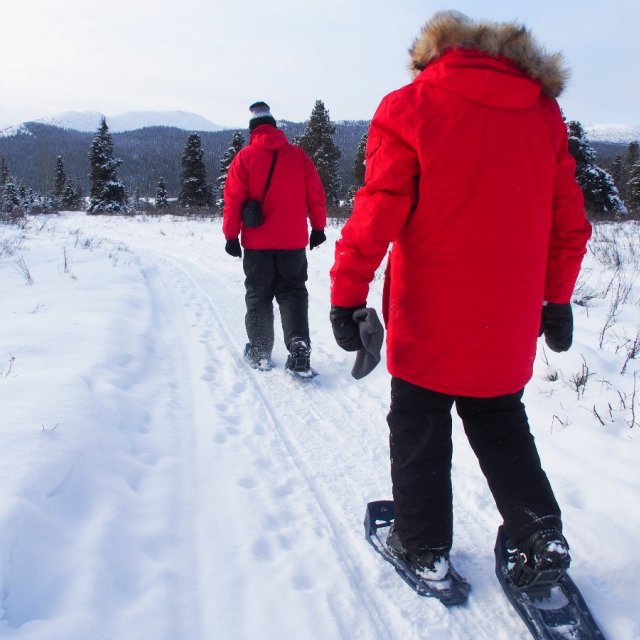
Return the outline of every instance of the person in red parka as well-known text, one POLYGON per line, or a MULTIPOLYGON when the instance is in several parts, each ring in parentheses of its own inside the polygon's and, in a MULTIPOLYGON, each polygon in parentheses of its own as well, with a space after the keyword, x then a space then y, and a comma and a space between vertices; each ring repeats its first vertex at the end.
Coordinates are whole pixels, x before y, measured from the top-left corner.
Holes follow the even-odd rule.
POLYGON ((383 314, 386 322, 388 367, 391 374, 390 447, 395 519, 387 541, 390 550, 431 577, 441 577, 452 544, 451 411, 454 404, 495 499, 508 536, 534 570, 546 565, 568 567, 569 559, 558 505, 540 461, 522 401, 523 389, 531 377, 538 335, 543 330, 548 346, 555 351, 568 350, 572 339, 571 296, 591 232, 568 146, 566 126, 555 98, 561 93, 567 76, 560 55, 548 55, 525 28, 515 24, 477 23, 456 11, 437 13, 425 26, 411 49, 412 83, 384 97, 371 122, 367 143, 365 184, 356 195, 353 213, 337 244, 331 275, 331 320, 337 343, 348 351, 362 347, 353 311, 365 306, 372 276, 392 243, 383 292, 383 314))
POLYGON ((224 191, 223 232, 226 239, 225 251, 233 257, 242 257, 241 243, 244 248, 243 266, 246 278, 246 328, 249 341, 245 348, 245 359, 256 369, 270 369, 274 339, 273 297, 279 305, 285 343, 289 352, 286 369, 302 377, 313 374, 310 367, 310 343, 308 320, 307 261, 305 248, 309 242, 311 250, 325 242, 326 210, 324 189, 314 164, 302 149, 289 143, 284 133, 279 130, 267 104, 263 102, 257 102, 250 106, 250 144, 238 152, 230 165, 224 191), (263 222, 255 227, 243 219, 242 210, 247 201, 259 202, 263 222), (307 216, 310 220, 312 230, 309 238, 307 216))

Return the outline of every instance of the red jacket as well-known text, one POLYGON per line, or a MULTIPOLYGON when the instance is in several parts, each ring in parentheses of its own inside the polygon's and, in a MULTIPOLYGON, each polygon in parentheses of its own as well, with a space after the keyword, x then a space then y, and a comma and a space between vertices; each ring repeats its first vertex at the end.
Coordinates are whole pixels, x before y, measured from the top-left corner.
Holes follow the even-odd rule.
POLYGON ((226 239, 235 239, 241 234, 241 243, 246 249, 265 250, 288 250, 305 248, 308 242, 307 213, 313 229, 324 230, 326 223, 325 195, 322 184, 314 164, 302 149, 288 142, 283 132, 270 125, 259 125, 250 135, 250 144, 238 152, 230 166, 224 191, 223 232, 226 239), (258 227, 245 228, 241 220, 241 207, 246 200, 256 200, 261 202, 265 222, 258 227), (275 149, 277 152, 277 160, 267 194, 263 201, 264 190, 275 149))
POLYGON ((542 92, 542 85, 508 59, 468 49, 450 49, 426 67, 411 84, 385 97, 373 118, 368 139, 365 186, 357 193, 353 212, 338 241, 332 275, 332 305, 355 306, 365 302, 372 277, 392 241, 383 304, 387 330, 388 367, 391 374, 422 387, 453 395, 489 397, 520 391, 532 375, 543 300, 559 303, 569 302, 590 233, 581 192, 574 178, 575 164, 568 151, 567 131, 556 101, 542 92))

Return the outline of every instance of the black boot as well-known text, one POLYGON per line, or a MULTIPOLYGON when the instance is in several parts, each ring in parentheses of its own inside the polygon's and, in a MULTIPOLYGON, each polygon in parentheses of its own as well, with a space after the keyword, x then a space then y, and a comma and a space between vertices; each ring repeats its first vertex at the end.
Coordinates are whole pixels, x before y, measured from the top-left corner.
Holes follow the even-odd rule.
POLYGON ((313 373, 310 366, 310 348, 305 341, 299 338, 293 338, 288 346, 289 354, 286 362, 285 369, 290 372, 301 377, 311 377, 313 373))
POLYGON ((245 346, 244 355, 245 360, 252 368, 264 371, 269 371, 272 367, 270 355, 262 353, 248 342, 245 346))
POLYGON ((387 547, 391 554, 405 563, 412 571, 425 580, 442 580, 446 578, 449 570, 449 553, 445 550, 431 549, 425 548, 418 551, 412 552, 405 549, 393 525, 392 525, 386 540, 387 547))

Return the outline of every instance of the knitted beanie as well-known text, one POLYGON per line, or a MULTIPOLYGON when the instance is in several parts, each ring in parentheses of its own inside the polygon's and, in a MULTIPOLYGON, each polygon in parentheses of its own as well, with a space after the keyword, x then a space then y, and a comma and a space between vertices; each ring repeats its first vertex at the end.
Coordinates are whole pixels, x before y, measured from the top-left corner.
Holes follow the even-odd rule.
POLYGON ((259 101, 252 104, 249 108, 251 115, 249 123, 249 130, 252 131, 257 127, 261 125, 266 124, 277 127, 276 121, 271 114, 269 105, 262 101, 259 101))

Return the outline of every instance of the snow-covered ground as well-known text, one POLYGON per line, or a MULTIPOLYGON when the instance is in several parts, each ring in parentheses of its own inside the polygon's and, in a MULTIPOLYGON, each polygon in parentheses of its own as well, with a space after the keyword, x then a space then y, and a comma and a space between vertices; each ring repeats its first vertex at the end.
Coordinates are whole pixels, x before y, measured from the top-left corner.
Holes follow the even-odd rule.
MULTIPOLYGON (((360 383, 349 376, 353 357, 335 346, 328 320, 329 270, 339 229, 329 229, 329 242, 308 255, 313 363, 321 374, 310 385, 297 385, 282 373, 286 350, 278 341, 274 355, 279 369, 264 374, 243 365, 244 327, 243 275, 240 262, 224 254, 220 222, 66 215, 31 219, 25 228, 0 226, 0 470, 0 636, 23 640, 396 639, 525 640, 530 635, 505 598, 494 575, 493 547, 499 516, 460 426, 456 422, 454 464, 455 538, 452 560, 474 586, 467 606, 448 610, 436 601, 417 597, 364 541, 362 522, 367 501, 390 498, 386 421, 389 375, 382 366, 360 383)), ((640 282, 640 225, 628 223, 597 227, 577 291, 575 346, 565 355, 541 348, 525 400, 542 459, 562 506, 573 559, 571 571, 609 640, 640 639, 638 532, 640 528, 640 282)), ((379 307, 381 282, 375 281, 369 303, 379 307)))

